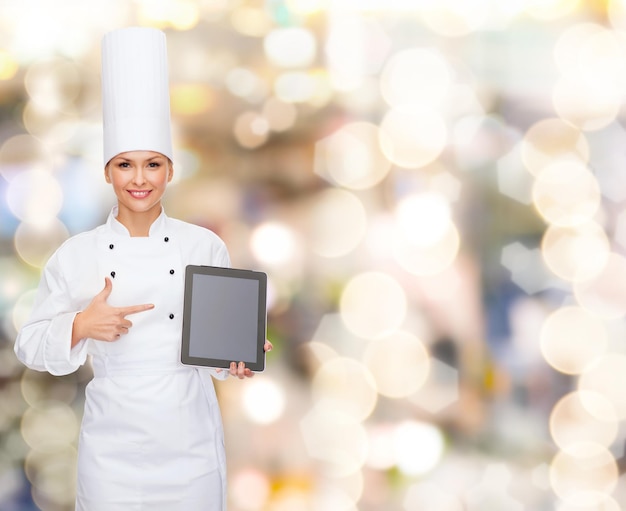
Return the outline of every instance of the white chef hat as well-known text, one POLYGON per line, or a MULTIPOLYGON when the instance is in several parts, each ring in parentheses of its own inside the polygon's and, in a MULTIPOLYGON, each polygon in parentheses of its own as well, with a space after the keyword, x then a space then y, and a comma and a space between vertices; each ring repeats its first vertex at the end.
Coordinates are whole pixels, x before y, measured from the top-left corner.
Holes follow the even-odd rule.
POLYGON ((102 42, 102 87, 104 144, 104 160, 105 164, 118 154, 129 151, 140 150, 159 152, 172 160, 172 148, 170 124, 170 111, 167 54, 165 35, 162 31, 153 28, 139 27, 132 27, 115 30, 104 35, 102 42))

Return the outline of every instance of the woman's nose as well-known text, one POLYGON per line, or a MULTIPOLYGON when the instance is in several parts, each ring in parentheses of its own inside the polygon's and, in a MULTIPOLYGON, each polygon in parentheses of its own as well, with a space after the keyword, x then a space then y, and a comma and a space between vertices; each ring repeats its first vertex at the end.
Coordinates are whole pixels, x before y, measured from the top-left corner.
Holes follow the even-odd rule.
POLYGON ((138 168, 137 170, 136 168, 134 175, 133 182, 138 185, 142 185, 145 181, 145 177, 142 169, 138 168))

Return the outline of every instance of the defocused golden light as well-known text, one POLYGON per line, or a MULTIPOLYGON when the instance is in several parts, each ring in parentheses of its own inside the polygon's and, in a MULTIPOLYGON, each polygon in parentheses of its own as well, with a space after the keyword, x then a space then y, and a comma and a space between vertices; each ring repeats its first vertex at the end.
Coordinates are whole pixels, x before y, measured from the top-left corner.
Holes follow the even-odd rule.
POLYGON ((619 85, 625 77, 624 73, 626 68, 624 61, 626 54, 626 37, 622 32, 606 30, 606 29, 592 35, 585 42, 578 55, 579 66, 585 69, 591 76, 601 76, 619 85))
POLYGON ((379 72, 391 48, 391 40, 378 21, 372 17, 352 16, 333 16, 329 25, 325 48, 326 64, 333 79, 333 85, 340 90, 350 90, 359 85, 365 76, 373 75, 379 72))
POLYGON ((290 10, 303 15, 308 15, 318 13, 325 9, 327 9, 330 5, 331 0, 286 0, 286 4, 290 10))
POLYGON ((267 119, 269 126, 272 131, 279 132, 285 131, 293 127, 297 118, 297 109, 293 104, 282 101, 275 97, 271 97, 263 103, 262 113, 263 117, 267 119))
POLYGON ((591 401, 596 409, 602 408, 602 416, 609 416, 614 413, 613 405, 604 397, 600 394, 585 391, 581 392, 572 392, 561 398, 554 407, 550 415, 550 433, 557 446, 563 451, 576 456, 577 446, 580 442, 589 443, 590 447, 596 445, 605 448, 609 448, 617 437, 618 429, 618 419, 615 414, 613 420, 603 420, 591 414, 587 406, 591 401))
POLYGON ((390 106, 397 106, 405 104, 418 104, 435 106, 440 105, 446 96, 451 83, 451 74, 446 61, 441 55, 431 50, 422 48, 413 48, 399 52, 392 56, 385 66, 380 77, 380 85, 383 97, 390 106))
POLYGON ((28 408, 22 417, 21 426, 21 432, 25 441, 32 449, 44 452, 52 452, 59 451, 73 443, 76 439, 79 427, 78 420, 73 410, 68 404, 56 401, 47 401, 35 407, 28 408))
POLYGON ((288 487, 284 488, 280 488, 272 497, 267 511, 310 511, 311 507, 309 503, 311 499, 309 490, 297 487, 288 487))
POLYGON ((16 230, 14 238, 14 243, 15 249, 19 257, 25 262, 30 265, 41 269, 47 261, 49 257, 69 236, 69 232, 63 223, 55 217, 49 224, 45 225, 39 224, 21 223, 16 230))
POLYGON ((44 405, 52 399, 56 402, 62 402, 71 405, 77 395, 78 389, 76 384, 70 381, 55 381, 54 385, 50 385, 50 381, 51 377, 48 373, 36 371, 23 371, 20 380, 20 390, 25 402, 30 406, 34 408, 39 408, 44 405))
POLYGON ((626 26, 626 2, 623 0, 606 0, 606 13, 608 17, 608 20, 613 27, 618 30, 623 30, 626 26))
POLYGON ((367 466, 378 471, 385 471, 390 469, 395 465, 394 446, 394 426, 391 424, 378 424, 368 429, 368 445, 367 466))
POLYGON ((251 248, 254 255, 261 262, 272 265, 282 265, 291 261, 296 257, 299 249, 297 238, 293 230, 286 225, 278 222, 266 222, 256 227, 253 232, 250 241, 251 248))
POLYGON ((525 3, 527 12, 531 15, 542 20, 551 20, 564 17, 576 10, 580 3, 580 0, 526 0, 525 3))
POLYGON ((23 293, 15 302, 11 316, 12 316, 12 323, 16 332, 20 330, 21 327, 29 317, 32 309, 35 298, 36 290, 34 289, 23 293))
POLYGON ((415 394, 409 396, 410 401, 423 409, 435 414, 446 408, 459 399, 459 371, 455 368, 435 358, 431 358, 429 362, 429 373, 426 381, 415 394))
POLYGON ((0 50, 0 80, 9 80, 13 78, 19 69, 19 65, 7 51, 0 50))
POLYGON ((317 408, 340 412, 361 421, 370 416, 377 402, 376 383, 374 378, 367 368, 359 362, 349 358, 342 357, 330 360, 322 364, 313 377, 311 384, 311 390, 314 402, 317 404, 317 408))
POLYGON ((389 336, 372 342, 368 347, 364 355, 364 363, 374 377, 379 394, 392 398, 405 398, 418 391, 424 384, 428 378, 430 366, 430 360, 428 352, 422 341, 408 332, 398 331, 389 336))
POLYGON ((181 83, 171 85, 170 91, 171 105, 172 113, 180 115, 196 115, 205 113, 213 107, 215 99, 211 89, 201 84, 181 83))
POLYGON ((316 364, 316 368, 319 368, 319 366, 332 359, 339 357, 338 353, 325 342, 312 341, 306 344, 307 349, 309 350, 316 364))
POLYGON ((275 382, 266 377, 253 380, 245 388, 243 392, 243 407, 248 417, 254 422, 258 424, 269 424, 274 422, 280 418, 284 411, 286 403, 285 391, 275 382))
POLYGON ((187 30, 192 28, 199 22, 199 13, 197 3, 191 0, 138 0, 138 15, 141 25, 155 26, 162 29, 170 26, 178 30, 187 30))
MULTIPOLYGON (((458 231, 453 222, 449 222, 446 229, 435 243, 426 244, 423 238, 421 243, 415 243, 398 230, 395 234, 393 242, 393 255, 400 266, 411 274, 423 276, 435 275, 444 271, 450 267, 456 258, 460 247, 460 239, 458 231)), ((427 221, 425 217, 420 221, 427 221)), ((417 237, 420 234, 416 232, 417 237)))
POLYGON ((43 170, 28 170, 20 173, 13 178, 8 187, 6 197, 7 204, 15 216, 24 222, 34 225, 48 226, 61 209, 63 201, 63 192, 61 186, 51 173, 43 170))
POLYGON ((543 259, 550 270, 556 275, 565 280, 572 282, 588 280, 600 273, 608 261, 610 252, 610 244, 604 229, 594 222, 588 222, 572 227, 549 226, 544 234, 541 245, 543 259))
POLYGON ((622 507, 610 496, 605 493, 591 492, 589 496, 583 499, 590 502, 587 504, 581 503, 577 498, 570 502, 559 502, 555 511, 622 511, 622 507))
POLYGON ((324 257, 339 257, 345 255, 354 250, 364 237, 367 226, 366 212, 362 203, 351 193, 340 189, 328 189, 320 194, 309 213, 310 225, 309 236, 312 248, 315 253, 324 257))
POLYGON ((573 226, 591 220, 599 209, 601 201, 601 192, 599 184, 594 176, 585 165, 575 160, 567 160, 557 162, 544 168, 535 180, 532 193, 534 202, 537 209, 547 222, 563 226, 573 226))
POLYGON ((613 319, 620 318, 626 315, 626 258, 616 253, 610 253, 605 265, 589 279, 576 281, 574 285, 574 293, 579 305, 602 318, 613 319))
POLYGON ((404 290, 397 281, 387 274, 376 272, 367 272, 356 275, 348 282, 342 293, 340 301, 340 312, 342 320, 348 329, 356 335, 366 339, 378 339, 386 336, 398 329, 405 319, 407 308, 407 300, 404 290))
POLYGON ((537 122, 528 129, 521 143, 522 160, 530 173, 536 176, 540 174, 543 169, 561 158, 568 159, 572 158, 576 161, 587 162, 589 158, 590 150, 586 137, 579 129, 558 118, 548 118, 537 122))
POLYGON ((314 35, 310 30, 300 27, 289 27, 285 28, 276 28, 266 35, 264 39, 264 50, 269 62, 279 67, 286 68, 301 68, 310 66, 315 60, 317 49, 317 43, 314 35))
POLYGON ((267 502, 271 491, 271 483, 267 476, 261 471, 253 468, 245 468, 234 474, 230 492, 234 502, 238 509, 242 511, 260 511, 265 508, 267 502))
POLYGON ((428 2, 422 11, 421 16, 427 26, 439 34, 449 37, 457 37, 466 35, 481 28, 487 21, 491 6, 489 0, 469 0, 465 1, 453 0, 440 0, 437 2, 428 2))
POLYGON ((555 63, 561 74, 567 74, 581 70, 581 56, 589 40, 596 35, 603 33, 607 31, 605 27, 599 24, 590 22, 575 23, 562 31, 557 40, 553 50, 555 63))
POLYGON ((70 445, 61 450, 52 453, 33 450, 27 455, 24 465, 25 473, 32 486, 32 496, 38 508, 43 510, 52 509, 66 509, 74 505, 76 476, 76 450, 70 445))
POLYGON ((445 123, 441 115, 437 112, 431 109, 413 105, 406 105, 401 107, 394 107, 385 114, 380 126, 381 133, 380 142, 383 153, 390 161, 399 166, 410 169, 423 167, 431 163, 439 157, 443 150, 447 141, 447 131, 445 123))
POLYGON ((561 308, 550 314, 543 324, 540 335, 540 342, 542 354, 548 363, 557 370, 566 374, 579 374, 590 368, 606 351, 608 343, 608 333, 602 320, 581 307, 570 306, 561 308))
MULTIPOLYGON (((78 114, 72 114, 62 113, 46 108, 42 108, 31 100, 23 107, 22 118, 24 126, 29 133, 39 139, 49 147, 61 146, 68 143, 77 133, 81 127, 78 121, 78 114)), ((84 136, 82 129, 79 135, 84 136)))
POLYGON ((361 422, 350 415, 337 410, 330 410, 325 407, 315 407, 300 420, 300 428, 309 457, 323 462, 322 472, 332 477, 345 477, 359 471, 364 466, 367 456, 368 445, 366 432, 361 422))
POLYGON ((80 69, 72 61, 58 59, 36 62, 29 67, 24 78, 24 85, 31 99, 42 110, 57 112, 62 111, 66 112, 71 109, 81 91, 82 86, 80 69))
POLYGON ((590 413, 600 419, 607 420, 611 420, 615 413, 620 420, 626 419, 626 396, 623 391, 626 385, 626 355, 614 353, 609 353, 596 362, 593 367, 580 375, 578 382, 578 390, 582 392, 586 391, 601 395, 609 401, 613 406, 614 410, 607 411, 605 407, 601 407, 592 402, 587 402, 587 398, 583 396, 585 400, 583 402, 590 413))
POLYGON ((602 77, 597 77, 589 74, 587 70, 580 71, 563 76, 557 81, 553 89, 552 101, 556 112, 560 118, 583 130, 590 131, 599 130, 614 121, 621 107, 621 96, 619 87, 602 77))
POLYGON ((234 135, 238 143, 245 148, 252 149, 256 148, 264 144, 267 140, 269 136, 269 123, 263 116, 255 112, 249 111, 241 114, 236 118, 233 130, 234 135))
POLYGON ((395 430, 393 436, 394 455, 398 469, 407 476, 421 476, 435 468, 442 459, 445 445, 442 433, 436 426, 428 423, 411 420, 407 420, 399 424, 395 430))
POLYGON ((462 501, 448 489, 444 489, 432 482, 424 481, 425 482, 416 483, 410 486, 407 491, 403 502, 405 511, 411 511, 415 510, 424 511, 463 511, 464 507, 462 501))
POLYGON ((364 488, 364 477, 362 469, 345 476, 337 477, 332 478, 332 487, 320 488, 320 492, 324 493, 328 490, 332 488, 337 495, 337 500, 340 499, 340 502, 331 502, 329 506, 323 507, 323 502, 316 502, 317 511, 325 511, 329 509, 341 509, 358 511, 356 504, 363 496, 364 488), (334 508, 332 504, 337 504, 334 508))
POLYGON ((262 37, 272 29, 272 23, 265 9, 251 6, 240 5, 232 9, 230 16, 230 21, 234 29, 243 35, 255 37, 262 37))
POLYGON ((384 136, 374 124, 363 122, 357 122, 344 125, 334 133, 317 142, 315 149, 315 159, 314 163, 315 171, 318 175, 327 178, 344 187, 357 190, 372 188, 386 177, 390 170, 391 164, 380 149, 379 140, 384 136))
POLYGON ((16 176, 24 171, 37 166, 45 167, 51 164, 51 156, 47 147, 38 139, 30 135, 20 134, 6 139, 0 147, 0 173, 9 183, 16 176))
POLYGON ((610 495, 616 486, 619 474, 617 464, 612 454, 603 446, 581 442, 577 447, 572 446, 569 452, 560 451, 553 459, 550 466, 550 481, 552 488, 559 498, 570 503, 576 502, 581 505, 598 505, 604 500, 603 495, 610 495))
POLYGON ((411 195, 400 200, 397 205, 395 213, 397 225, 401 234, 409 243, 423 247, 431 246, 441 241, 446 235, 450 228, 451 220, 451 213, 449 204, 443 196, 437 193, 428 192, 415 195, 411 195))
POLYGON ((317 77, 313 74, 301 71, 291 71, 281 73, 274 82, 274 90, 275 94, 280 100, 291 103, 302 103, 313 99, 316 94, 316 90, 318 86, 317 81, 317 77))

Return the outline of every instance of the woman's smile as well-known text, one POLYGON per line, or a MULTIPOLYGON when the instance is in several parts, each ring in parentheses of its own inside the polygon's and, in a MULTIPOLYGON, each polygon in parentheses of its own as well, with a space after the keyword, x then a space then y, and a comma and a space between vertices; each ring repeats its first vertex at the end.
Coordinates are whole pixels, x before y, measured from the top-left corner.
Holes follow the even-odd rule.
POLYGON ((147 197, 151 192, 151 190, 128 190, 128 191, 133 198, 138 199, 143 199, 147 197))

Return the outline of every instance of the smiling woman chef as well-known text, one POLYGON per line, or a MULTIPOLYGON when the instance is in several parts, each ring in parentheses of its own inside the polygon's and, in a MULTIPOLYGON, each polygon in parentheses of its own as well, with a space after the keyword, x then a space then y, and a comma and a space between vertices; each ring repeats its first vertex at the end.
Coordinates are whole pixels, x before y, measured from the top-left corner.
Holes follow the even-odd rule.
POLYGON ((185 265, 229 266, 229 255, 223 242, 210 230, 166 217, 160 202, 173 173, 165 34, 152 28, 126 28, 107 33, 102 41, 102 74, 105 178, 112 186, 118 201, 104 225, 68 239, 49 260, 43 272, 32 314, 21 330, 14 345, 17 356, 27 367, 57 375, 72 373, 91 355, 95 378, 87 385, 84 414, 79 441, 76 510, 83 511, 149 510, 222 511, 226 509, 225 460, 221 419, 212 378, 253 376, 245 364, 231 364, 230 371, 183 366, 180 362, 184 276, 185 265))

